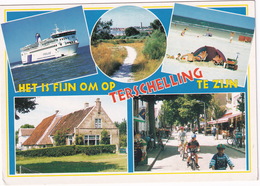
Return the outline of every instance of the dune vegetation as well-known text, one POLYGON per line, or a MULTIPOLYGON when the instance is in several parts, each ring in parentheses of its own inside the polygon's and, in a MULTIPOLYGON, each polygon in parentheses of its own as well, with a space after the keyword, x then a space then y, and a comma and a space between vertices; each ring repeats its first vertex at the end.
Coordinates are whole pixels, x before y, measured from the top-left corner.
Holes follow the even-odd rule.
POLYGON ((113 45, 115 44, 109 43, 100 43, 96 46, 91 46, 92 55, 97 65, 106 75, 111 76, 114 72, 118 70, 121 65, 122 65, 124 60, 127 56, 127 52, 125 48, 123 47, 113 45))
POLYGON ((110 28, 112 25, 112 21, 105 22, 100 20, 98 24, 95 26, 94 31, 95 34, 92 35, 91 46, 92 55, 95 61, 98 66, 103 72, 109 76, 112 76, 120 67, 123 63, 128 54, 124 46, 132 47, 137 51, 137 56, 132 66, 132 72, 134 81, 138 81, 146 78, 153 74, 160 65, 165 55, 166 49, 166 36, 163 28, 159 20, 155 20, 151 24, 153 30, 148 32, 143 31, 139 31, 132 27, 126 28, 125 31, 125 35, 117 36, 113 36, 110 32, 110 28))

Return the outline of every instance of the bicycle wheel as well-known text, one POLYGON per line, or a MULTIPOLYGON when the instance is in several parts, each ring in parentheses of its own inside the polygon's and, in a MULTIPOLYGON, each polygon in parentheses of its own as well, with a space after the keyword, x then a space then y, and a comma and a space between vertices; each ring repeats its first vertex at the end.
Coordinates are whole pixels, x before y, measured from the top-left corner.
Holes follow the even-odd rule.
POLYGON ((183 151, 182 157, 182 161, 184 161, 185 157, 185 153, 183 151))
POLYGON ((233 142, 235 141, 231 138, 228 138, 227 140, 227 144, 231 145, 235 144, 233 142))
POLYGON ((238 149, 240 147, 240 143, 239 139, 236 139, 235 141, 235 145, 238 149))
POLYGON ((183 149, 180 149, 180 157, 183 157, 183 149))
POLYGON ((194 170, 195 170, 196 164, 195 166, 195 162, 196 161, 192 160, 191 169, 194 170))

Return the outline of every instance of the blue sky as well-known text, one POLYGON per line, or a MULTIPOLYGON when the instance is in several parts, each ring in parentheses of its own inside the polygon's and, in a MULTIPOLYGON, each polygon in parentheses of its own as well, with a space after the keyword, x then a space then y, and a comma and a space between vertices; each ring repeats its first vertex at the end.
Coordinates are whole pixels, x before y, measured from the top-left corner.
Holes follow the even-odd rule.
MULTIPOLYGON (((58 11, 43 14, 13 21, 2 24, 2 28, 8 56, 10 63, 20 61, 20 49, 26 45, 31 44, 35 42, 35 34, 40 33, 42 39, 50 37, 50 34, 54 32, 55 24, 62 30, 67 29, 77 29, 77 37, 80 43, 79 47, 89 45, 89 36, 85 19, 82 7, 78 6, 79 7, 75 7, 58 11)), ((29 11, 27 16, 31 15, 29 11)), ((15 15, 15 12, 11 13, 15 15)), ((26 16, 26 14, 23 15, 26 16)))
POLYGON ((113 122, 117 121, 120 122, 124 119, 128 120, 127 119, 127 108, 126 101, 116 102, 118 103, 112 103, 112 100, 106 95, 101 95, 97 96, 46 96, 36 97, 36 101, 38 104, 36 107, 36 109, 25 114, 18 113, 20 119, 15 121, 15 131, 22 125, 26 124, 30 124, 36 126, 45 118, 54 114, 56 110, 59 110, 59 114, 64 115, 68 114, 75 111, 80 110, 84 108, 84 103, 88 102, 90 106, 95 106, 95 102, 97 98, 100 98, 101 104, 103 108, 112 120, 113 122))
POLYGON ((124 28, 132 26, 140 26, 142 21, 142 25, 145 26, 149 26, 151 22, 158 18, 154 15, 154 14, 147 10, 143 8, 135 6, 122 6, 113 9, 105 13, 101 18, 103 21, 107 21, 111 19, 113 20, 113 26, 111 27, 119 27, 124 28))
POLYGON ((200 8, 176 3, 174 7, 174 9, 173 14, 176 15, 190 18, 202 20, 217 23, 233 26, 238 27, 254 30, 255 26, 255 19, 251 17, 243 16, 235 14, 232 14, 220 11, 212 10, 204 8, 200 8))

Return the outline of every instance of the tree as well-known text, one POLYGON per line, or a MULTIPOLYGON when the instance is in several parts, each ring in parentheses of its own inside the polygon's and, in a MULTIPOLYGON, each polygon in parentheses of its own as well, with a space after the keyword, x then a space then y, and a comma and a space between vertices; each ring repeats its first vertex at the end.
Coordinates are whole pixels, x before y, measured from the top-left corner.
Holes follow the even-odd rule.
POLYGON ((119 145, 121 147, 126 147, 127 145, 127 136, 123 134, 120 134, 120 138, 119 145))
POLYGON ((35 109, 38 104, 36 103, 36 99, 35 97, 31 97, 29 98, 15 98, 15 119, 17 120, 21 119, 20 118, 17 113, 17 112, 20 113, 27 113, 35 109))
POLYGON ((96 24, 93 30, 91 40, 92 45, 96 45, 98 40, 101 39, 111 39, 113 38, 113 34, 112 36, 110 28, 113 24, 113 21, 112 20, 106 21, 102 21, 100 18, 99 20, 96 24))
POLYGON ((83 139, 83 135, 76 135, 75 144, 78 145, 83 145, 84 143, 83 139))
POLYGON ((215 120, 219 118, 223 117, 224 113, 225 115, 226 107, 224 106, 220 106, 219 100, 217 100, 213 97, 211 101, 210 102, 209 112, 208 115, 209 117, 214 119, 215 120))
POLYGON ((176 95, 176 97, 172 97, 171 100, 164 100, 161 109, 160 116, 160 121, 165 122, 172 123, 170 124, 177 123, 183 126, 189 123, 191 123, 193 128, 196 121, 198 129, 200 129, 200 115, 205 113, 204 112, 204 102, 205 104, 205 110, 206 110, 212 98, 212 94, 187 94, 183 95, 176 95))
POLYGON ((125 35, 128 36, 138 35, 140 33, 136 28, 132 27, 129 27, 125 29, 125 35))
MULTIPOLYGON (((238 105, 238 110, 242 112, 242 121, 244 125, 244 119, 245 105, 245 94, 244 93, 240 93, 240 97, 237 99, 238 105)), ((240 127, 242 126, 239 126, 239 131, 242 129, 240 127)))
POLYGON ((101 144, 110 144, 110 140, 107 130, 103 129, 103 131, 101 133, 101 144))
POLYGON ((240 93, 240 96, 237 101, 238 103, 238 110, 240 110, 243 114, 245 110, 245 100, 244 93, 240 93))
POLYGON ((163 106, 162 104, 161 109, 159 115, 159 119, 161 122, 163 126, 170 125, 172 126, 174 124, 179 123, 183 124, 184 123, 179 114, 178 108, 181 106, 181 102, 176 100, 179 99, 183 96, 177 95, 174 96, 172 96, 171 99, 165 100, 163 102, 163 106))
POLYGON ((166 36, 164 32, 159 32, 161 31, 157 30, 153 32, 149 38, 145 41, 145 45, 142 52, 148 59, 160 59, 164 57, 166 50, 166 36))
POLYGON ((18 144, 18 137, 19 131, 15 131, 16 139, 16 144, 18 144))
POLYGON ((26 124, 25 124, 20 127, 21 128, 35 128, 34 125, 26 124))
POLYGON ((115 122, 115 124, 119 130, 119 135, 120 133, 119 138, 119 143, 120 147, 126 147, 127 145, 127 137, 126 132, 127 134, 127 128, 126 121, 124 118, 123 121, 119 123, 120 122, 115 122))
POLYGON ((67 145, 66 144, 66 133, 59 130, 57 131, 56 132, 53 139, 54 139, 56 147, 57 146, 67 145))
POLYGON ((165 32, 164 29, 163 25, 161 24, 160 20, 156 19, 154 21, 150 23, 151 27, 155 30, 159 30, 159 31, 164 33, 165 32))
POLYGON ((126 126, 126 120, 124 119, 123 118, 122 122, 118 123, 120 122, 115 122, 116 127, 119 129, 119 133, 122 134, 126 134, 127 129, 126 126))

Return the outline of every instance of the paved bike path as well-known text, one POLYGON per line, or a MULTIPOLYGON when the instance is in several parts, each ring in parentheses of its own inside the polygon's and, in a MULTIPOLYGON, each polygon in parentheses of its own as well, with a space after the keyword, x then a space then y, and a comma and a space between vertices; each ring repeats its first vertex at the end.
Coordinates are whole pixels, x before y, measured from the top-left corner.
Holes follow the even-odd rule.
MULTIPOLYGON (((178 141, 171 138, 166 144, 164 151, 161 152, 151 170, 151 172, 174 172, 183 171, 185 172, 192 171, 190 167, 188 169, 186 161, 187 160, 183 161, 182 160, 177 149, 178 141)), ((214 140, 213 136, 211 136, 197 135, 197 138, 201 146, 201 152, 198 153, 199 157, 200 172, 201 171, 211 171, 208 166, 211 159, 213 155, 217 152, 216 147, 217 144, 222 143, 226 144, 226 140, 214 140)), ((226 153, 228 154, 235 165, 236 166, 234 170, 245 170, 246 165, 245 164, 245 154, 231 148, 227 148, 226 153)), ((190 139, 190 134, 188 134, 188 139, 190 139)))

